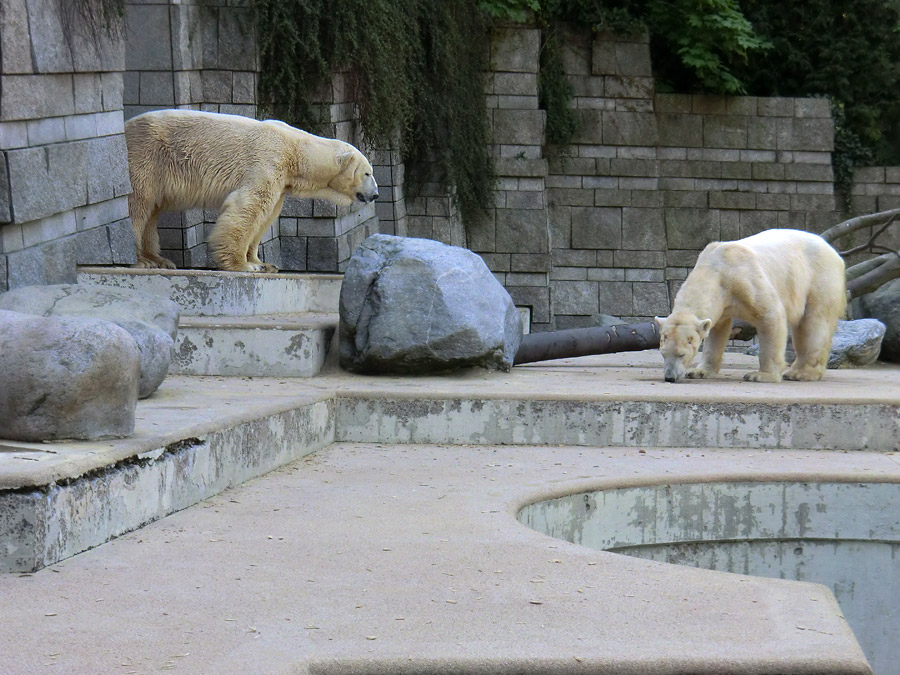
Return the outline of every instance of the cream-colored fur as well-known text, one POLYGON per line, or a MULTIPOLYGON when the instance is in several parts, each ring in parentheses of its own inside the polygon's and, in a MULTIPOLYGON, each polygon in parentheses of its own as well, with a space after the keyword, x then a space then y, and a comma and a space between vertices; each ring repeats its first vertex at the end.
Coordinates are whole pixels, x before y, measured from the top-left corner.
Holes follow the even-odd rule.
POLYGON ((129 200, 129 211, 137 239, 138 267, 175 268, 173 262, 161 257, 156 223, 159 212, 203 207, 221 210, 209 240, 212 256, 221 269, 235 271, 278 271, 273 265, 259 261, 258 248, 262 236, 280 213, 285 195, 324 199, 346 207, 357 200, 366 204, 379 196, 370 163, 355 147, 342 141, 315 136, 276 120, 259 121, 239 116, 183 110, 163 110, 143 114, 126 121, 125 130, 132 190, 129 200))
POLYGON ((732 318, 742 319, 756 326, 760 345, 758 371, 749 373, 743 378, 752 381, 778 382, 782 379, 817 381, 824 375, 831 343, 838 319, 844 315, 846 300, 844 262, 836 251, 820 236, 796 230, 773 229, 736 241, 710 243, 701 253, 694 268, 676 295, 672 313, 665 319, 657 317, 660 333, 660 350, 665 360, 665 380, 674 382, 685 374, 689 378, 705 378, 716 374, 720 369, 723 353, 730 335, 732 318), (787 372, 784 357, 789 325, 797 358, 787 372), (705 340, 699 367, 688 371, 702 340, 705 340))

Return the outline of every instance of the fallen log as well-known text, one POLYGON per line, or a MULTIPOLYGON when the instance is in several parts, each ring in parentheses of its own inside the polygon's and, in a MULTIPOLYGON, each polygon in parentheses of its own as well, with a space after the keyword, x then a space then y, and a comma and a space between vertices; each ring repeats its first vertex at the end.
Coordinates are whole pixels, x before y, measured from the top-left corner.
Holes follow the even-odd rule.
MULTIPOLYGON (((566 358, 570 358, 592 355, 655 349, 659 347, 659 334, 656 322, 643 322, 641 323, 570 329, 527 334, 523 337, 514 359, 514 365, 566 358)), ((746 322, 734 320, 731 335, 731 339, 750 340, 756 333, 755 328, 746 322)))

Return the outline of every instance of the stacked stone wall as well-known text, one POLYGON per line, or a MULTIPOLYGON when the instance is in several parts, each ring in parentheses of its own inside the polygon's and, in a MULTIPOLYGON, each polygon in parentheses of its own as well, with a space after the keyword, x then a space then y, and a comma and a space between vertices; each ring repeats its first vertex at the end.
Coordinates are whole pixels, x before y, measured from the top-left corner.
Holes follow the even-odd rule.
MULTIPOLYGON (((630 321, 664 313, 706 242, 738 238, 772 227, 792 227, 819 232, 845 217, 835 200, 831 159, 834 131, 827 102, 820 99, 691 96, 655 92, 647 36, 626 37, 567 30, 562 41, 564 69, 574 94, 572 105, 581 127, 566 147, 548 146, 538 94, 540 30, 520 25, 495 29, 485 87, 497 181, 490 205, 476 221, 463 226, 451 195, 435 179, 418 175, 415 198, 407 194, 408 171, 396 149, 365 148, 359 127, 352 72, 336 73, 326 90, 312 96, 324 106, 330 122, 325 134, 356 144, 371 158, 381 195, 377 204, 340 209, 325 201, 287 198, 281 216, 263 238, 262 257, 286 270, 341 272, 360 241, 375 231, 429 238, 468 247, 480 254, 520 307, 527 307, 534 330, 593 325, 609 313, 630 321)), ((134 261, 134 240, 127 214, 128 177, 123 120, 150 109, 178 107, 257 116, 258 60, 248 3, 236 0, 127 0, 125 22, 98 30, 56 0, 5 0, 0 7, 0 92, 0 288, 73 280, 76 264, 126 264, 134 261)), ((198 209, 159 218, 164 253, 182 267, 209 267, 206 243, 216 212, 198 209)), ((854 214, 900 207, 900 168, 876 167, 856 171, 851 204, 854 214)), ((900 233, 894 232, 884 242, 900 248, 900 233)))
POLYGON ((17 286, 74 281, 75 264, 121 264, 135 261, 133 236, 127 214, 127 195, 130 191, 124 142, 122 105, 124 60, 122 36, 117 26, 95 25, 72 6, 52 0, 5 0, 0 7, 0 239, 0 291, 17 286))
POLYGON ((550 253, 549 230, 545 179, 549 167, 543 151, 546 115, 538 103, 538 62, 541 38, 537 29, 503 28, 493 32, 491 47, 491 70, 486 77, 488 111, 497 181, 492 203, 479 221, 467 228, 468 247, 482 255, 491 269, 510 294, 517 305, 529 308, 531 326, 535 331, 551 327, 552 316, 549 291, 550 253))

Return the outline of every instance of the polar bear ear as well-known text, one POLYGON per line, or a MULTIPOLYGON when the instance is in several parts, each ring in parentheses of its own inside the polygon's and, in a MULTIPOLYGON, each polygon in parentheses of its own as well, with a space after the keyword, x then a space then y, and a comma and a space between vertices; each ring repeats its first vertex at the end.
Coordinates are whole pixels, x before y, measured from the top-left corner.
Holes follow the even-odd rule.
POLYGON ((351 160, 353 156, 353 151, 346 151, 339 153, 335 156, 335 161, 338 167, 342 169, 347 167, 351 160))
POLYGON ((708 319, 699 320, 697 324, 697 330, 701 337, 705 339, 708 335, 711 329, 712 325, 711 319, 707 318, 708 319))
POLYGON ((665 321, 665 317, 663 317, 655 316, 654 319, 656 323, 659 330, 661 331, 664 323, 665 321))

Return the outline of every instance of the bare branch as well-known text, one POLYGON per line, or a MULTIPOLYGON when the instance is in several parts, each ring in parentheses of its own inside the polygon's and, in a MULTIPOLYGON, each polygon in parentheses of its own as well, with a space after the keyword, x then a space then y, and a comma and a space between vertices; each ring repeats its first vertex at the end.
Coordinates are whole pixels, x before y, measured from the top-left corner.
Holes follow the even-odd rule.
POLYGON ((850 255, 873 247, 875 241, 900 215, 900 210, 892 215, 890 217, 885 223, 874 232, 866 243, 852 248, 845 251, 841 251, 840 255, 845 257, 850 255))
POLYGON ((890 251, 882 255, 856 264, 846 269, 846 279, 848 284, 853 280, 875 269, 886 262, 893 257, 900 254, 890 251))
POLYGON ((882 224, 886 219, 896 217, 900 212, 900 208, 856 217, 837 224, 828 229, 820 235, 831 244, 838 239, 851 233, 870 226, 882 224))
POLYGON ((900 255, 891 253, 873 260, 882 260, 882 262, 847 283, 847 289, 852 299, 876 290, 887 282, 900 277, 900 255))

